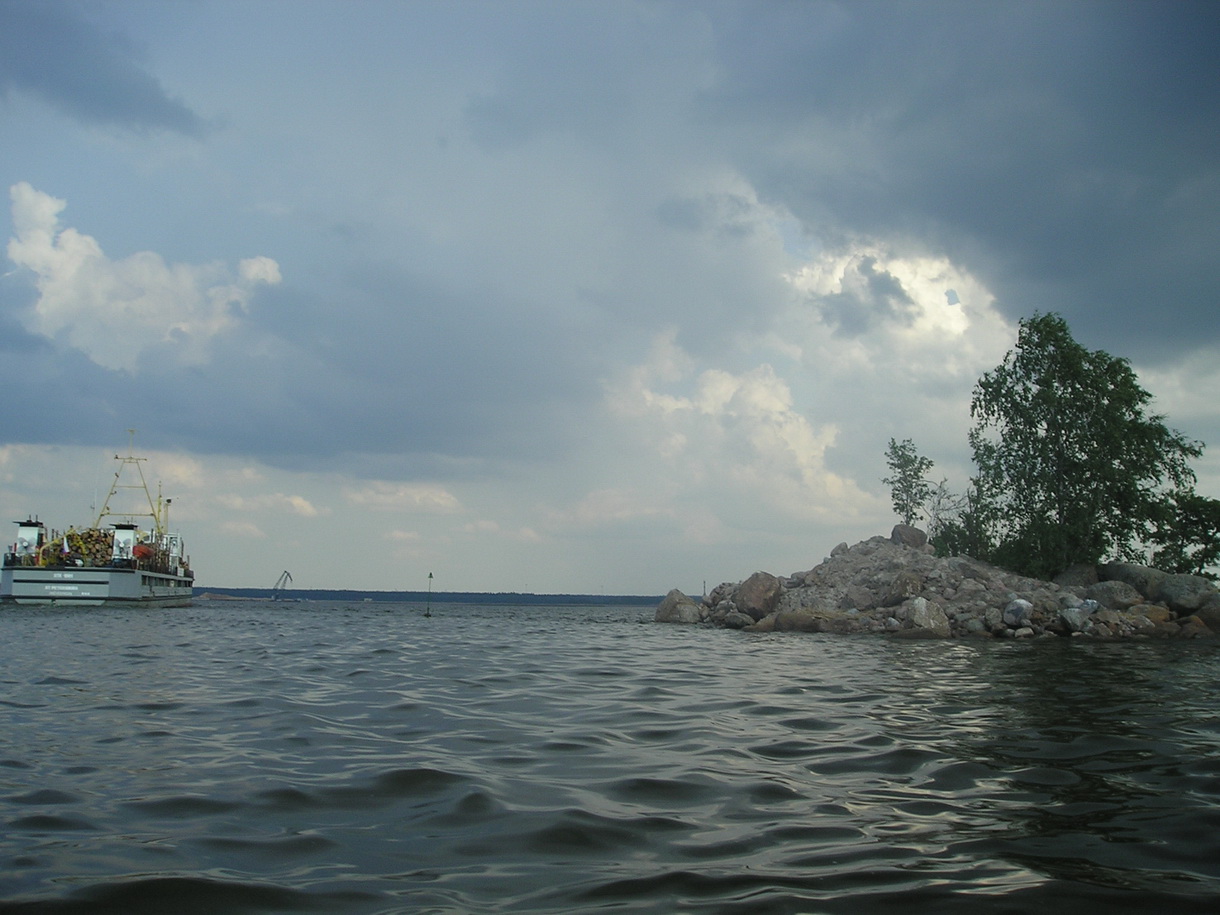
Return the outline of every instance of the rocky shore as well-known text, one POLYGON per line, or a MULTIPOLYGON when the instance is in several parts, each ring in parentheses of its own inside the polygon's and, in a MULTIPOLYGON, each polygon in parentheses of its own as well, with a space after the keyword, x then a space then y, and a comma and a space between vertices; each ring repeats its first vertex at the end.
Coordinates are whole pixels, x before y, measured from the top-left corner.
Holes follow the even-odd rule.
POLYGON ((1137 564, 1117 563, 1072 568, 1054 581, 1033 580, 965 556, 936 558, 923 530, 898 524, 888 538, 877 536, 851 547, 842 542, 824 562, 809 571, 781 577, 758 571, 743 582, 721 584, 699 602, 673 589, 656 610, 656 622, 702 624, 754 632, 789 631, 847 633, 884 633, 901 638, 1030 638, 1054 636, 1109 638, 1208 638, 1220 634, 1220 593, 1213 582, 1200 576, 1168 573, 1137 564))

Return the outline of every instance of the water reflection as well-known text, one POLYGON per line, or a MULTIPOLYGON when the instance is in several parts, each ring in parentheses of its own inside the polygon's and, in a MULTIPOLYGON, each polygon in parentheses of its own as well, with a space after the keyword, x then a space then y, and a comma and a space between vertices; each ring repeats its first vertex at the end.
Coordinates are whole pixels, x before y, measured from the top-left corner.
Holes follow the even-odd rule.
POLYGON ((1220 743, 1215 732, 1192 728, 1198 696, 1215 691, 1216 648, 1196 645, 1086 643, 1059 640, 1034 644, 892 646, 895 700, 876 712, 894 733, 949 749, 966 769, 956 768, 950 793, 978 813, 983 823, 963 823, 955 840, 1051 878, 1125 887, 1214 884, 1220 876, 1220 845, 1214 771, 1191 772, 1190 761, 1216 759, 1220 743), (1193 835, 1196 847, 1182 855, 1181 833, 1193 835))

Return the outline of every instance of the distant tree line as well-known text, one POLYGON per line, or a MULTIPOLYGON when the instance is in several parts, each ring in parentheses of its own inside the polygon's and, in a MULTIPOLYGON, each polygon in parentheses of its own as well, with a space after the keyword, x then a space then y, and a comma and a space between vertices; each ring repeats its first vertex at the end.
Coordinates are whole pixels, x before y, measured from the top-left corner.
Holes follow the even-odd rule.
POLYGON ((907 524, 926 517, 930 540, 941 555, 967 554, 1027 575, 1050 578, 1074 564, 1094 564, 1110 558, 1149 563, 1164 570, 1215 576, 1210 570, 1220 559, 1220 502, 1197 494, 1191 461, 1200 457, 1205 446, 1166 426, 1163 416, 1148 412, 1152 396, 1140 386, 1129 361, 1083 347, 1073 339, 1064 319, 1052 313, 1021 320, 1016 345, 995 369, 982 375, 974 388, 970 411, 975 423, 968 436, 976 471, 964 493, 951 493, 943 479, 935 487, 926 478, 934 463, 919 454, 913 440, 890 441, 885 455, 891 474, 882 480, 890 487, 895 513, 907 524))

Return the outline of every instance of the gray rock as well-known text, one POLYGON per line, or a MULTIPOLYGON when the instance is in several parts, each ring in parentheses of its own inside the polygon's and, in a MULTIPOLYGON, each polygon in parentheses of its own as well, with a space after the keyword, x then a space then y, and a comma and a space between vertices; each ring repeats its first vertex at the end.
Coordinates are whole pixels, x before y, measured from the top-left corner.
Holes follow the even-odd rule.
POLYGON ((1144 599, 1142 594, 1125 582, 1113 581, 1094 583, 1085 590, 1085 596, 1090 600, 1095 600, 1101 605, 1112 610, 1125 610, 1131 606, 1143 603, 1144 599))
POLYGON ((783 589, 783 582, 772 574, 760 571, 753 574, 738 587, 734 595, 734 600, 739 610, 756 620, 760 620, 775 610, 779 602, 783 589))
POLYGON ((1075 564, 1053 578, 1054 583, 1064 587, 1088 587, 1097 583, 1099 579, 1097 566, 1093 564, 1075 564))
POLYGON ((1196 615, 1214 634, 1220 634, 1220 599, 1210 599, 1197 611, 1196 615))
POLYGON ((894 544, 918 549, 926 545, 928 538, 926 532, 912 526, 904 524, 898 524, 892 530, 890 539, 894 544))
POLYGON ((1130 585, 1146 598, 1153 599, 1153 594, 1157 586, 1168 575, 1163 571, 1138 564, 1121 562, 1111 562, 1098 567, 1099 578, 1103 581, 1121 581, 1130 585))
POLYGON ((1184 618, 1178 621, 1179 629, 1178 636, 1182 638, 1211 638, 1215 636, 1210 628, 1196 615, 1192 615, 1184 618))
POLYGON ((885 594, 880 601, 880 606, 885 607, 896 606, 913 597, 918 596, 925 586, 923 576, 913 570, 905 570, 898 573, 892 580, 885 594))
POLYGON ((838 605, 841 609, 848 609, 855 608, 861 610, 871 610, 878 606, 877 598, 868 587, 853 584, 847 587, 838 605))
POLYGON ((1170 609, 1179 614, 1190 614, 1200 609, 1217 590, 1211 581, 1201 576, 1185 574, 1172 574, 1164 577, 1156 586, 1153 594, 1147 595, 1153 600, 1165 603, 1170 609))
POLYGON ((1021 628, 1029 618, 1033 609, 1033 605, 1030 601, 1023 599, 1013 599, 1005 608, 1003 614, 1003 623, 1012 628, 1021 628))
POLYGON ((837 616, 831 616, 817 619, 815 631, 840 634, 848 634, 860 632, 863 627, 859 618, 844 614, 837 616))
POLYGON ((702 613, 699 605, 678 589, 672 589, 656 608, 655 622, 689 624, 701 622, 702 613))
POLYGON ((1006 628, 1004 620, 1004 611, 997 607, 988 607, 985 611, 984 618, 987 628, 993 631, 1006 628))
POLYGON ((747 615, 734 610, 725 615, 721 624, 726 628, 733 629, 743 629, 751 625, 755 622, 751 617, 747 615))
POLYGON ((1092 626, 1091 615, 1085 607, 1062 608, 1058 613, 1059 621, 1069 633, 1083 632, 1092 626))
POLYGON ((944 611, 938 604, 931 603, 920 596, 912 600, 907 619, 907 629, 924 630, 932 637, 945 638, 949 637, 951 631, 949 621, 944 611))
POLYGON ((813 632, 821 631, 818 620, 810 612, 797 610, 783 610, 776 613, 772 618, 774 631, 813 632))
POLYGON ((800 587, 793 589, 784 590, 775 608, 776 612, 802 611, 807 612, 822 612, 835 610, 838 606, 833 599, 819 589, 815 588, 800 587))

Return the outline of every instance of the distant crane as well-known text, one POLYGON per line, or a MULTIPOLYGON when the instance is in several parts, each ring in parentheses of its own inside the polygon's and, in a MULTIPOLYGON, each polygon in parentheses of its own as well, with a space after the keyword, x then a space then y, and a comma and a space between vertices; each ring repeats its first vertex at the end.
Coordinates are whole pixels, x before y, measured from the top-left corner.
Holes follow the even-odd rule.
POLYGON ((286 569, 280 575, 272 589, 272 600, 278 600, 283 599, 284 593, 286 591, 287 585, 293 581, 291 574, 286 569))

